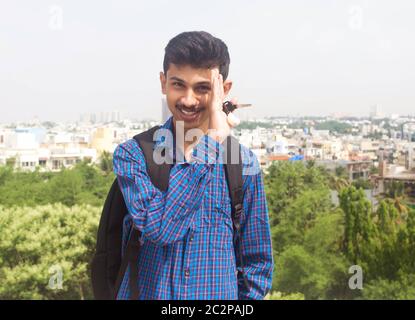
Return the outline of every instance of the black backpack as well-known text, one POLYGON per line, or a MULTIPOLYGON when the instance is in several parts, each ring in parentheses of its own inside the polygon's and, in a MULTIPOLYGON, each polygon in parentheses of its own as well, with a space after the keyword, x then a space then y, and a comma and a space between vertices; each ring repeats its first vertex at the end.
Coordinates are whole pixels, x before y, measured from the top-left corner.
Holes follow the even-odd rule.
MULTIPOLYGON (((122 229, 124 217, 128 212, 116 177, 107 196, 103 209, 98 229, 96 251, 91 263, 91 275, 93 291, 95 299, 106 300, 115 299, 128 266, 138 266, 138 261, 140 246, 140 231, 133 228, 125 250, 125 254, 122 259, 122 229)), ((240 247, 237 243, 240 227, 240 218, 243 208, 243 188, 241 155, 239 142, 233 137, 229 136, 223 145, 228 159, 231 159, 231 144, 236 143, 239 147, 239 163, 224 164, 226 177, 229 189, 232 207, 232 218, 234 230, 234 247, 239 249, 239 261, 242 272, 242 277, 238 277, 238 281, 243 279, 244 284, 249 290, 249 285, 243 270, 243 261, 240 247)), ((152 182, 156 187, 163 191, 167 191, 169 180, 170 164, 157 165, 153 159, 153 136, 159 125, 133 137, 144 152, 147 167, 147 171, 152 182)), ((136 300, 139 296, 137 281, 138 277, 138 267, 130 269, 130 298, 136 300)))

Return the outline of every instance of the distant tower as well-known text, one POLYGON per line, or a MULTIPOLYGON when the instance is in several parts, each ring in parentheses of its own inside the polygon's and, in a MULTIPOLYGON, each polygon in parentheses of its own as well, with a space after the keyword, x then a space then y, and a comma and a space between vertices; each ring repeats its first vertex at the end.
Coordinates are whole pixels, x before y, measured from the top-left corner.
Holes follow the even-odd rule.
POLYGON ((384 116, 384 115, 380 110, 379 105, 375 104, 377 105, 372 106, 371 109, 370 114, 370 118, 375 119, 383 118, 384 116))
POLYGON ((96 113, 92 113, 90 116, 90 120, 92 124, 95 124, 97 121, 97 117, 96 113))
POLYGON ((407 151, 405 153, 405 164, 406 170, 410 170, 414 169, 415 165, 414 159, 415 153, 414 151, 415 147, 415 143, 409 143, 407 147, 407 151))
POLYGON ((379 173, 380 177, 384 177, 386 174, 386 161, 384 159, 384 151, 382 147, 379 151, 379 173))
POLYGON ((111 121, 114 122, 119 122, 121 119, 119 110, 113 110, 111 114, 111 121))
POLYGON ((172 114, 169 109, 168 106, 167 102, 165 97, 162 97, 162 120, 161 118, 162 123, 165 123, 172 115, 172 114))

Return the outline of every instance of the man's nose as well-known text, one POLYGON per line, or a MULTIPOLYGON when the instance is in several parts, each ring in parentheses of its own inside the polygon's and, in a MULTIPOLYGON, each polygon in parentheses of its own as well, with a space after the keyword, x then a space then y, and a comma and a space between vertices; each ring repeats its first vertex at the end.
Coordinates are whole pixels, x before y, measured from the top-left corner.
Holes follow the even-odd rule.
POLYGON ((185 95, 181 98, 181 102, 184 106, 191 107, 197 105, 198 102, 192 90, 187 90, 185 95))

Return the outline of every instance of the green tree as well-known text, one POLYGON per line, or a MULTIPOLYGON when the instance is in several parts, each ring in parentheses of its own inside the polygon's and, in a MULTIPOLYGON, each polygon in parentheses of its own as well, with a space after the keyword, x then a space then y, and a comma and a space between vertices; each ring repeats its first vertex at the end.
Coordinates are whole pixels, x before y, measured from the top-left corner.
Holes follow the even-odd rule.
POLYGON ((356 187, 354 188, 360 189, 358 188, 365 189, 373 189, 372 183, 368 180, 366 179, 360 178, 352 182, 352 185, 356 187))
POLYGON ((304 294, 300 293, 284 294, 280 292, 276 292, 274 291, 266 296, 264 299, 265 300, 303 300, 305 299, 304 294))
POLYGON ((100 209, 86 205, 69 208, 61 204, 55 204, 45 206, 8 208, 0 207, 0 280, 0 299, 92 299, 89 264, 93 253, 100 209), (62 287, 60 290, 58 281, 51 283, 51 277, 60 270, 62 271, 62 287))
POLYGON ((113 172, 113 163, 112 156, 109 152, 105 151, 104 150, 101 154, 99 161, 99 167, 104 173, 108 175, 109 174, 112 172, 113 172))
POLYGON ((371 217, 372 210, 370 201, 366 197, 362 189, 357 189, 353 186, 341 190, 339 196, 340 202, 340 206, 344 213, 344 223, 345 227, 344 236, 343 250, 350 261, 356 264, 364 263, 366 255, 370 253, 368 248, 374 229, 371 217))
POLYGON ((342 211, 334 209, 331 200, 329 186, 329 176, 326 170, 311 162, 305 164, 300 162, 287 162, 275 164, 269 168, 269 173, 265 178, 265 182, 271 217, 271 229, 276 263, 273 284, 273 290, 287 294, 302 292, 307 299, 330 298, 347 298, 351 291, 346 291, 348 263, 346 258, 341 251, 343 230, 342 211))
POLYGON ((73 206, 79 202, 80 197, 82 190, 83 183, 84 181, 82 175, 79 171, 73 170, 63 169, 59 175, 54 176, 51 180, 49 184, 49 193, 51 201, 49 202, 60 202, 68 206, 73 206))
POLYGON ((335 169, 335 176, 341 178, 347 179, 348 178, 348 174, 346 168, 343 166, 337 166, 335 169))
POLYGON ((339 212, 333 212, 328 214, 319 215, 316 219, 314 226, 305 232, 305 236, 302 244, 289 245, 285 247, 283 252, 276 259, 276 272, 274 280, 274 288, 280 291, 287 293, 302 292, 307 299, 339 299, 348 298, 352 293, 346 289, 348 264, 346 259, 341 253, 340 249, 341 243, 339 236, 343 231, 343 227, 341 223, 341 216, 339 212))
POLYGON ((364 288, 362 296, 363 299, 384 300, 415 300, 415 274, 410 274, 408 275, 403 275, 397 280, 380 279, 372 281, 364 288))
POLYGON ((350 133, 352 128, 353 127, 349 124, 337 121, 331 120, 327 121, 326 121, 318 123, 315 127, 318 130, 328 130, 333 133, 338 133, 343 134, 350 133))
POLYGON ((279 213, 280 222, 271 228, 275 252, 281 252, 286 245, 301 244, 304 242, 305 232, 314 226, 316 219, 319 215, 327 213, 331 207, 331 203, 329 193, 325 190, 306 190, 302 192, 300 196, 293 200, 284 208, 279 213))
POLYGON ((12 158, 7 158, 6 161, 6 166, 13 168, 14 168, 14 167, 16 163, 16 158, 14 157, 10 157, 12 158))
POLYGON ((317 190, 324 190, 329 194, 328 184, 325 171, 323 168, 312 165, 305 166, 302 162, 295 161, 293 162, 277 162, 271 165, 268 169, 268 173, 265 177, 264 182, 271 219, 271 226, 278 224, 282 210, 288 206, 291 202, 300 196, 302 192, 310 189, 317 190))
POLYGON ((0 168, 0 204, 6 207, 17 206, 32 206, 60 202, 66 205, 71 206, 77 204, 90 204, 96 206, 102 206, 111 185, 115 177, 112 172, 103 172, 97 167, 85 161, 79 163, 74 167, 70 169, 63 168, 60 172, 39 172, 39 168, 35 172, 14 171, 9 167, 4 167, 0 168))

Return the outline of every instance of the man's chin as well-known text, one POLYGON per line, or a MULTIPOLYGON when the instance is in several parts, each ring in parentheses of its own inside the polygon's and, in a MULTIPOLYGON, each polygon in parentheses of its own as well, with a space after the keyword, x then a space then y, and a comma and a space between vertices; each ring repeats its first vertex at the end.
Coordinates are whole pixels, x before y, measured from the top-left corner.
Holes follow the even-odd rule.
POLYGON ((174 118, 176 123, 179 122, 183 125, 185 130, 197 128, 201 128, 206 121, 205 117, 199 117, 197 120, 193 121, 186 121, 179 116, 175 116, 174 118))
POLYGON ((196 121, 194 122, 184 122, 184 126, 185 130, 193 129, 198 128, 202 125, 201 124, 200 121, 196 121))

